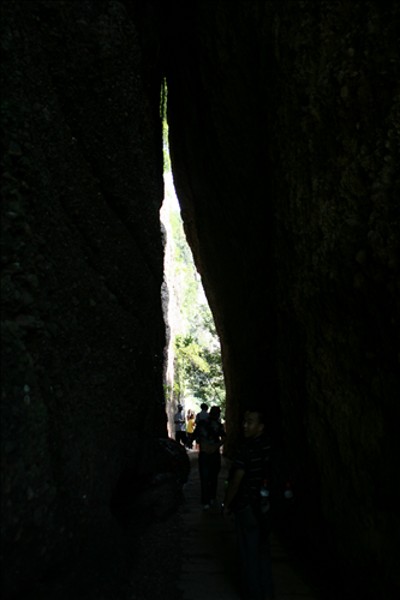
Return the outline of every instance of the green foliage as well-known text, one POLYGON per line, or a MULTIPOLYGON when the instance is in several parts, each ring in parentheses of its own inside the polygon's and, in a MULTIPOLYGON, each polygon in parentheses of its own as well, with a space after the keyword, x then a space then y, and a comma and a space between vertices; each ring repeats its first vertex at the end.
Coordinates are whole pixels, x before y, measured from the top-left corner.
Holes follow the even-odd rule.
POLYGON ((168 149, 168 127, 166 119, 163 119, 162 123, 163 137, 163 160, 164 172, 170 172, 171 170, 171 164, 170 157, 168 149))
MULTIPOLYGON (((203 401, 220 406, 224 404, 225 396, 220 350, 215 343, 213 338, 210 347, 200 343, 198 339, 190 334, 186 335, 177 335, 175 339, 175 371, 179 392, 179 398, 183 398, 188 395, 194 396, 199 402, 203 401)), ((201 329, 199 333, 204 333, 201 329)))
POLYGON ((167 107, 167 86, 165 78, 164 78, 161 89, 160 113, 162 124, 163 151, 163 158, 164 172, 171 172, 171 165, 169 152, 168 139, 168 124, 166 115, 167 107))
POLYGON ((199 292, 199 278, 193 260, 191 252, 186 240, 180 215, 178 212, 172 212, 170 219, 171 226, 174 243, 174 269, 173 284, 175 293, 181 314, 183 328, 191 331, 199 306, 198 298, 199 292))

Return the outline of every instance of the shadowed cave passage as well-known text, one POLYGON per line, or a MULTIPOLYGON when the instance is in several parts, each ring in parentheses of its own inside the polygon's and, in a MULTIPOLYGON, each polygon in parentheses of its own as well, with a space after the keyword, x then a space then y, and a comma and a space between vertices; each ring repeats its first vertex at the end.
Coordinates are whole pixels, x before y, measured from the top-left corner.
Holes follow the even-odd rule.
MULTIPOLYGON (((295 482, 298 516, 291 540, 314 557, 326 556, 349 596, 392 599, 399 597, 399 478, 395 477, 399 454, 399 212, 399 3, 257 0, 250 2, 95 0, 4 0, 1 5, 2 235, 2 395, 1 399, 2 511, 3 598, 112 599, 118 586, 121 600, 132 600, 138 585, 135 557, 141 556, 144 524, 153 534, 166 515, 178 515, 188 458, 168 437, 165 406, 164 373, 165 326, 160 295, 163 279, 163 246, 158 218, 163 199, 162 121, 160 115, 160 88, 165 77, 168 85, 168 115, 171 162, 185 230, 213 314, 220 341, 226 389, 227 453, 235 446, 243 411, 255 397, 265 404, 276 446, 283 449, 295 482)), ((160 555, 173 562, 175 555, 164 547, 160 555)))

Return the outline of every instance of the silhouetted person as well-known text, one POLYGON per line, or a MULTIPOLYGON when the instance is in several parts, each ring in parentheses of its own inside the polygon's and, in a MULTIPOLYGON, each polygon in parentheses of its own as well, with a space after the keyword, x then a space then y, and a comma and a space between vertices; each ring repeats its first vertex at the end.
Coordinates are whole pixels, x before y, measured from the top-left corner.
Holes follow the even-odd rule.
POLYGON ((264 432, 264 418, 262 412, 255 410, 250 410, 245 413, 243 428, 245 440, 235 455, 230 473, 223 506, 223 514, 233 512, 235 519, 243 592, 244 598, 254 600, 271 600, 273 596, 273 587, 268 535, 264 531, 261 513, 261 488, 265 479, 270 479, 271 473, 271 464, 270 457, 271 449, 269 441, 264 432))
POLYGON ((184 415, 183 410, 183 406, 180 404, 178 404, 178 410, 174 417, 175 429, 175 440, 179 443, 186 445, 186 428, 184 415))
POLYGON ((208 417, 199 420, 194 433, 196 441, 199 445, 199 460, 198 458, 201 489, 201 502, 205 510, 209 509, 211 504, 215 502, 217 491, 218 477, 221 466, 221 458, 220 449, 226 436, 224 428, 220 421, 220 417, 221 409, 214 405, 210 410, 208 417))
POLYGON ((207 419, 209 415, 208 412, 208 405, 205 403, 203 403, 200 405, 201 411, 196 414, 196 424, 197 426, 198 422, 204 419, 207 419))

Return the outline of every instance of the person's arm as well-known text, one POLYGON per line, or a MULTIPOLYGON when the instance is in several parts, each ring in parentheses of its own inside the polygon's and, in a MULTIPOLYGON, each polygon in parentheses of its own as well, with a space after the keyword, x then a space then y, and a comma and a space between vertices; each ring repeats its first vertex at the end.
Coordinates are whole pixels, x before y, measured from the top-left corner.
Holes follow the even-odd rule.
POLYGON ((231 505, 238 491, 243 478, 245 474, 244 469, 238 468, 234 472, 232 477, 229 481, 225 494, 223 505, 223 512, 230 513, 231 511, 231 505))
POLYGON ((227 436, 219 436, 220 438, 218 442, 217 443, 217 448, 219 448, 223 446, 224 445, 225 437, 227 436))

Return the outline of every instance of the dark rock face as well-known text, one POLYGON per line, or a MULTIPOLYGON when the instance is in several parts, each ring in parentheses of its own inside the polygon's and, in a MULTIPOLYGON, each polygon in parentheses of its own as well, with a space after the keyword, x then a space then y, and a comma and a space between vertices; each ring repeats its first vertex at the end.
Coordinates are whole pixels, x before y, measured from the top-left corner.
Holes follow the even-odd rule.
MULTIPOLYGON (((174 175, 186 229, 221 336, 226 381, 230 438, 236 437, 242 411, 254 400, 265 405, 275 440, 284 444, 296 487, 300 539, 334 553, 337 570, 343 562, 373 590, 376 580, 386 599, 398 581, 399 437, 395 428, 399 419, 399 209, 399 8, 397 3, 304 1, 175 2, 98 0, 18 0, 2 2, 2 155, 3 167, 2 492, 4 593, 7 598, 36 586, 38 597, 72 598, 73 581, 82 581, 96 563, 104 577, 124 579, 124 543, 120 525, 133 506, 147 508, 146 519, 165 517, 175 504, 188 465, 167 440, 162 390, 164 331, 161 302, 163 252, 158 211, 163 197, 160 92, 162 74, 167 74, 170 142, 174 175)), ((93 573, 80 596, 100 598, 93 573)))
POLYGON ((233 428, 243 407, 261 399, 269 413, 273 432, 284 440, 297 483, 306 534, 318 548, 330 546, 357 572, 381 582, 397 579, 399 517, 395 507, 400 495, 397 467, 400 440, 395 431, 399 417, 399 160, 399 3, 390 2, 382 6, 372 2, 199 2, 176 22, 168 70, 170 144, 174 176, 187 232, 221 336, 228 395, 228 414, 233 428))
POLYGON ((190 469, 189 458, 183 446, 174 440, 162 438, 156 440, 144 437, 141 441, 137 464, 131 464, 122 473, 119 481, 115 489, 111 503, 112 512, 124 527, 131 527, 133 534, 146 528, 152 521, 166 518, 174 511, 181 500, 183 484, 187 481, 190 469))
POLYGON ((80 563, 82 554, 109 544, 114 547, 121 533, 108 507, 123 470, 140 462, 142 440, 167 436, 162 385, 164 330, 160 293, 163 277, 163 257, 159 218, 163 194, 159 86, 155 96, 147 81, 151 61, 141 50, 138 32, 120 2, 2 2, 2 69, 3 169, 3 302, 2 511, 4 592, 6 596, 42 579, 53 564, 69 561, 74 553, 80 563))

